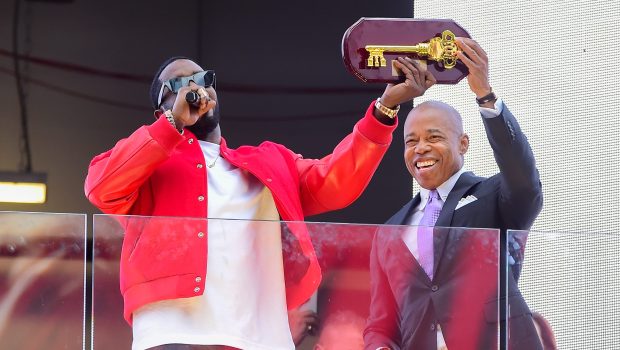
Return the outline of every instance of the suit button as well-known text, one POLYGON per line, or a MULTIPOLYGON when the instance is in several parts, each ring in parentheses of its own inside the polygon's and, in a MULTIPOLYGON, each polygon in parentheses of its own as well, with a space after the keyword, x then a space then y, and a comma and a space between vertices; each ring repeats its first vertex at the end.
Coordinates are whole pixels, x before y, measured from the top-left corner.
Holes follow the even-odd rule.
POLYGON ((205 234, 202 232, 200 232, 196 235, 200 238, 203 238, 205 234))
POLYGON ((199 169, 202 169, 203 167, 204 166, 200 163, 199 163, 195 166, 199 169))
POLYGON ((196 287, 195 289, 194 287, 194 292, 197 293, 199 293, 201 289, 199 288, 201 287, 196 287))
POLYGON ((435 292, 438 290, 438 286, 437 285, 433 285, 431 288, 432 291, 435 292))
POLYGON ((201 282, 202 278, 200 277, 196 277, 195 280, 197 283, 201 282))
POLYGON ((198 201, 204 201, 205 197, 204 199, 204 196, 200 195, 202 196, 198 196, 198 201))
POLYGON ((435 329, 435 324, 431 324, 430 329, 432 331, 436 330, 435 329))
POLYGON ((194 140, 192 139, 194 138, 190 138, 189 140, 188 138, 188 143, 191 144, 192 144, 194 140))

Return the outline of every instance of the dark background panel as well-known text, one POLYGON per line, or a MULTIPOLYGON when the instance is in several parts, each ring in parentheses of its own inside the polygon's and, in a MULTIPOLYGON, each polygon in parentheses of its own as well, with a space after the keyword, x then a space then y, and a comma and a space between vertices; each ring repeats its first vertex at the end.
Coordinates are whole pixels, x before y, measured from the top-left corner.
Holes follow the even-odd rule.
MULTIPOLYGON (((141 125, 153 121, 148 98, 149 80, 161 62, 171 55, 185 55, 196 58, 203 66, 217 71, 223 133, 230 145, 257 144, 265 140, 279 142, 308 158, 319 158, 327 154, 351 129, 373 99, 381 94, 383 85, 364 85, 345 70, 341 57, 341 41, 344 31, 360 17, 411 17, 413 6, 412 1, 329 1, 295 2, 279 0, 210 2, 206 1, 167 2, 163 1, 106 1, 38 2, 22 0, 19 18, 19 53, 48 60, 54 64, 44 65, 25 60, 21 61, 23 76, 36 80, 26 81, 28 118, 33 170, 48 173, 49 197, 45 205, 0 205, 1 210, 97 213, 83 196, 83 182, 90 158, 108 149, 141 125), (80 73, 75 67, 87 67, 102 73, 98 75, 80 73), (108 73, 131 74, 132 79, 111 78, 108 73), (68 69, 59 69, 58 63, 74 65, 68 69), (313 88, 305 93, 294 93, 302 88, 313 88)), ((345 210, 311 218, 317 220, 378 223, 384 221, 411 196, 411 180, 402 162, 402 125, 395 134, 395 140, 367 190, 357 202, 345 210)), ((20 162, 19 132, 19 109, 11 56, 0 55, 0 126, 0 170, 16 171, 20 162)), ((14 1, 5 1, 0 4, 0 50, 12 51, 14 1)), ((404 120, 408 108, 402 108, 401 125, 404 120)))

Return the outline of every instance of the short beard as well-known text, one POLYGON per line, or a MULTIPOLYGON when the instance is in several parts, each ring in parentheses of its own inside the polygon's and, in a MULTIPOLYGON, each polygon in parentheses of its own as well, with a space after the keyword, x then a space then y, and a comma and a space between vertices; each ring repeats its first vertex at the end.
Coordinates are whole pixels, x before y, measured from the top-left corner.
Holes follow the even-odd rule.
POLYGON ((206 140, 207 136, 216 129, 219 124, 220 120, 220 115, 219 102, 213 110, 213 114, 210 116, 208 112, 201 116, 198 120, 194 125, 189 126, 185 127, 190 131, 200 140, 206 140))

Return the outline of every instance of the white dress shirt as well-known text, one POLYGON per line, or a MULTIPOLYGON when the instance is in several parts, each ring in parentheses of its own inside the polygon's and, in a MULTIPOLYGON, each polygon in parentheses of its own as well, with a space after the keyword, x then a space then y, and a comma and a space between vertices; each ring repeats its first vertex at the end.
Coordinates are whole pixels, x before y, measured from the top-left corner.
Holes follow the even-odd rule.
POLYGON ((256 177, 244 170, 238 168, 219 156, 219 145, 200 141, 207 165, 208 177, 208 242, 207 271, 204 294, 196 297, 159 301, 145 306, 133 313, 133 350, 142 350, 159 345, 177 343, 181 344, 224 345, 246 350, 291 350, 295 348, 289 328, 286 302, 279 217, 271 192, 256 177), (238 219, 242 220, 214 220, 213 218, 238 219), (249 221, 245 220, 268 220, 264 221, 249 221))

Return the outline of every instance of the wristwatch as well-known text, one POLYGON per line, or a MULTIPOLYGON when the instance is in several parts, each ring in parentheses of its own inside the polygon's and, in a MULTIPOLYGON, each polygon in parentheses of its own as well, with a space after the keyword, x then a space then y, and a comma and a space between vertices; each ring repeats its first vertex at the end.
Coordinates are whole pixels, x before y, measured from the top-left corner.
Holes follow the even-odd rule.
POLYGON ((395 118, 395 117, 398 112, 400 108, 400 105, 398 105, 394 108, 389 108, 385 106, 381 103, 381 99, 380 97, 376 100, 375 104, 375 108, 390 118, 395 118))
POLYGON ((494 92, 490 92, 490 93, 480 98, 476 98, 476 102, 477 102, 479 106, 481 106, 487 102, 496 101, 497 99, 496 94, 495 96, 494 92))

